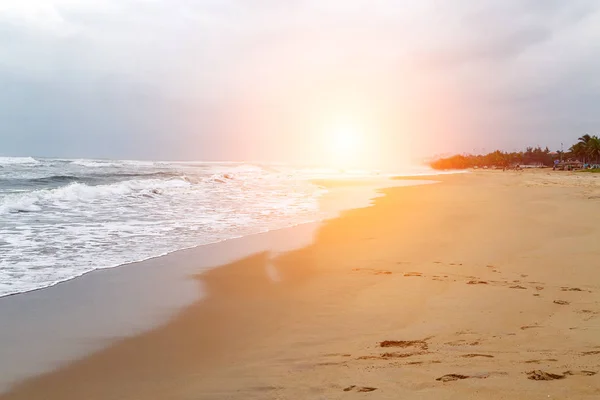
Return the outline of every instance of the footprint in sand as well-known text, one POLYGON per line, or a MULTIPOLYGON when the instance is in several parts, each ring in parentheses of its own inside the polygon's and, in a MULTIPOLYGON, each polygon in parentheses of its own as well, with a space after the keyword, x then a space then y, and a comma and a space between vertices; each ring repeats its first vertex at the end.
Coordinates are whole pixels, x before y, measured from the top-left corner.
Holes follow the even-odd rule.
POLYGON ((371 387, 363 387, 365 386, 359 387, 355 385, 351 385, 351 386, 344 388, 343 391, 348 392, 352 391, 361 392, 371 392, 377 390, 377 388, 371 387))
POLYGON ((528 326, 521 326, 520 329, 523 330, 538 328, 542 328, 542 326, 536 325, 532 325, 528 326))
POLYGON ((575 291, 582 292, 583 290, 579 288, 575 287, 571 288, 572 287, 561 287, 561 291, 575 291))
POLYGON ((422 275, 422 273, 418 272, 407 272, 403 274, 405 275, 403 276, 408 277, 421 277, 422 275))
POLYGON ((456 374, 448 374, 446 375, 445 375, 436 379, 437 381, 446 382, 454 381, 459 380, 466 379, 470 377, 466 375, 456 374))
POLYGON ((334 366, 343 365, 347 365, 347 363, 345 362, 321 362, 314 365, 321 366, 334 366))
POLYGON ((515 289, 526 289, 528 288, 518 285, 514 285, 516 286, 511 286, 508 288, 515 289))
POLYGON ((418 352, 401 353, 399 352, 388 352, 381 354, 380 358, 386 360, 396 358, 405 358, 420 355, 424 355, 428 353, 425 351, 420 351, 418 352))
POLYGON ((560 305, 569 305, 570 303, 570 302, 562 300, 554 300, 553 303, 560 305))
POLYGON ((474 341, 470 342, 466 340, 462 339, 458 339, 460 340, 450 341, 452 342, 447 342, 444 344, 451 346, 464 346, 462 345, 475 346, 480 344, 480 342, 478 341, 474 341))
POLYGON ((421 340, 404 341, 390 340, 386 340, 379 343, 379 346, 384 348, 395 347, 405 348, 412 347, 417 347, 423 350, 428 350, 428 344, 427 342, 428 338, 421 340))
POLYGON ((580 354, 584 356, 591 355, 596 355, 600 354, 600 351, 587 351, 580 354))
POLYGON ((357 360, 386 360, 402 358, 406 358, 419 355, 424 355, 428 352, 410 352, 406 353, 394 352, 387 352, 380 355, 362 356, 358 357, 357 360))
POLYGON ((466 358, 473 358, 477 357, 490 358, 494 358, 494 356, 493 355, 483 354, 472 353, 470 354, 466 354, 461 356, 461 357, 466 358))
POLYGON ((429 337, 422 340, 411 340, 407 341, 391 340, 386 340, 378 343, 380 348, 395 348, 410 349, 414 351, 398 352, 400 351, 392 352, 387 352, 377 355, 361 356, 356 359, 361 360, 368 360, 373 359, 386 360, 398 358, 405 358, 414 356, 427 354, 428 345, 427 341, 432 337, 429 337))
POLYGON ((577 371, 573 371, 570 370, 565 372, 564 371, 564 375, 570 375, 589 376, 593 376, 597 374, 597 372, 595 371, 583 370, 577 371))
POLYGON ((442 362, 438 360, 432 360, 430 361, 415 361, 406 363, 405 365, 415 365, 432 364, 441 364, 442 362))
POLYGON ((528 379, 535 380, 546 380, 544 381, 553 380, 563 379, 569 376, 573 376, 577 375, 580 376, 593 376, 598 373, 595 371, 584 370, 574 371, 570 370, 566 371, 562 374, 558 374, 550 373, 540 370, 530 371, 525 373, 528 375, 528 379))
POLYGON ((493 375, 507 375, 503 372, 495 372, 489 373, 485 372, 487 373, 483 373, 472 375, 452 374, 448 374, 436 379, 437 381, 446 382, 467 379, 471 378, 476 379, 485 379, 493 375))
POLYGON ((565 378, 565 375, 561 374, 558 374, 550 373, 540 370, 535 370, 527 372, 526 372, 528 379, 532 380, 545 381, 556 380, 565 378))
POLYGON ((488 282, 479 280, 471 280, 467 282, 467 284, 471 285, 482 284, 486 284, 487 286, 488 282))
POLYGON ((524 361, 524 363, 531 364, 536 364, 546 362, 558 362, 558 360, 556 359, 551 358, 547 359, 537 359, 524 361))

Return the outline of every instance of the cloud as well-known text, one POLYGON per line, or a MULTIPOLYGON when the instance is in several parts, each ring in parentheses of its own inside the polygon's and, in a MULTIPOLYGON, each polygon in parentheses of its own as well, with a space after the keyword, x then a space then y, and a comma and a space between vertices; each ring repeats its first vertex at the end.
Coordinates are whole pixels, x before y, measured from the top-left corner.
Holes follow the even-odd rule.
MULTIPOLYGON (((563 135, 591 128, 600 121, 589 108, 600 92, 594 66, 600 62, 600 51, 592 45, 600 40, 600 4, 592 0, 530 0, 434 1, 348 0, 344 1, 206 0, 4 0, 0 5, 0 81, 10 85, 12 94, 0 93, 0 105, 10 104, 11 115, 45 114, 45 125, 13 120, 13 127, 28 137, 75 137, 72 153, 95 150, 80 137, 102 137, 102 131, 123 132, 121 142, 138 143, 147 131, 153 138, 146 147, 123 144, 119 153, 157 154, 157 142, 170 159, 182 154, 193 158, 189 147, 179 143, 202 142, 196 157, 210 157, 212 145, 227 159, 225 140, 269 140, 281 147, 260 151, 260 157, 275 157, 286 151, 284 138, 293 143, 314 133, 324 115, 342 110, 358 114, 392 135, 403 131, 416 152, 452 151, 482 143, 510 147, 545 138, 552 147, 563 135), (164 133, 174 144, 164 144, 159 129, 168 130, 168 121, 178 121, 177 129, 164 133), (14 105, 11 97, 20 94, 29 99, 14 105), (58 125, 62 133, 49 133, 45 126, 58 125), (63 109, 52 108, 52 101, 65 101, 63 109), (68 108, 77 109, 78 117, 68 117, 68 108), (114 125, 101 122, 115 114, 114 125)), ((26 150, 26 143, 4 136, 0 145, 26 150)))
POLYGON ((46 29, 53 29, 65 22, 57 9, 57 5, 49 2, 25 0, 18 2, 3 2, 0 6, 0 17, 3 22, 15 25, 21 25, 25 28, 46 29))

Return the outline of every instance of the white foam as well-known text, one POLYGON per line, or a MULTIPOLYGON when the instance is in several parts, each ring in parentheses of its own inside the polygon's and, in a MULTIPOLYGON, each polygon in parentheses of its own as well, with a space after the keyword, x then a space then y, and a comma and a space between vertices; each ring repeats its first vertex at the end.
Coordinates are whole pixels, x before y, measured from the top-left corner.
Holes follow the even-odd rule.
MULTIPOLYGON (((44 164, 35 175, 56 176, 85 174, 99 179, 118 180, 129 174, 152 175, 153 179, 133 179, 97 185, 74 182, 57 188, 52 186, 44 189, 0 190, 0 296, 45 287, 80 275, 95 269, 108 268, 157 256, 181 249, 284 227, 320 218, 317 197, 321 190, 308 182, 250 164, 206 164, 190 165, 125 161, 113 161, 111 169, 86 171, 79 164, 95 165, 108 163, 101 160, 43 160, 44 164), (164 174, 164 178, 156 177, 156 173, 164 174), (174 178, 166 178, 171 175, 181 175, 174 178)), ((22 172, 13 168, 11 174, 19 179, 31 176, 30 171, 22 172)))
POLYGON ((15 165, 30 165, 39 164, 39 161, 38 161, 31 157, 0 157, 0 165, 4 166, 15 165))
MULTIPOLYGON (((93 179, 87 183, 34 183, 46 187, 33 190, 29 187, 0 188, 0 296, 49 286, 96 269, 108 268, 165 254, 181 249, 286 227, 327 217, 327 211, 320 209, 320 198, 328 191, 309 182, 317 175, 330 177, 348 176, 332 170, 299 169, 287 166, 267 166, 239 163, 198 163, 194 164, 134 161, 75 160, 40 160, 42 165, 36 167, 33 176, 30 168, 13 167, 3 168, 11 179, 33 179, 40 176, 80 176, 93 179), (93 167, 107 164, 112 167, 106 169, 93 167), (143 179, 147 175, 153 179, 143 179)), ((350 176, 375 176, 377 172, 353 171, 350 176)))
POLYGON ((91 168, 117 168, 125 166, 129 166, 133 167, 137 166, 144 167, 149 167, 153 166, 157 164, 166 165, 170 165, 167 163, 162 163, 149 161, 131 160, 120 160, 116 161, 110 160, 88 159, 76 159, 74 160, 63 160, 66 161, 70 161, 71 164, 91 168))
POLYGON ((15 195, 10 195, 0 200, 0 215, 5 213, 18 212, 29 212, 40 211, 41 207, 35 204, 37 200, 35 197, 31 197, 26 194, 13 194, 15 195))
POLYGON ((189 187, 190 183, 182 179, 174 179, 166 180, 150 179, 148 180, 131 180, 108 185, 91 186, 75 182, 59 188, 50 190, 46 189, 30 192, 9 194, 0 199, 0 214, 12 212, 28 212, 41 211, 44 206, 61 206, 66 207, 75 205, 79 202, 88 202, 103 198, 110 197, 134 195, 141 196, 153 196, 162 194, 166 189, 189 187))
POLYGON ((123 164, 112 162, 99 160, 95 160, 79 159, 80 160, 75 160, 69 161, 72 163, 70 164, 91 168, 98 168, 117 167, 123 164))

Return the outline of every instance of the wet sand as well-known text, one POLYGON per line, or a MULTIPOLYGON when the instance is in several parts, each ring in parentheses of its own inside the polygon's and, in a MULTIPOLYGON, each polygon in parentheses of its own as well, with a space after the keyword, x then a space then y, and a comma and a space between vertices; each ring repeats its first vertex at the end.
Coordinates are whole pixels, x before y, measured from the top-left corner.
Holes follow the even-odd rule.
POLYGON ((600 181, 595 177, 542 171, 487 172, 439 177, 440 184, 386 189, 372 207, 351 210, 321 226, 312 245, 272 258, 265 252, 193 277, 202 287, 206 297, 182 311, 167 324, 149 332, 117 342, 109 348, 17 386, 0 399, 186 399, 412 398, 431 399, 599 398, 600 389, 600 317, 599 249, 600 237, 600 181))

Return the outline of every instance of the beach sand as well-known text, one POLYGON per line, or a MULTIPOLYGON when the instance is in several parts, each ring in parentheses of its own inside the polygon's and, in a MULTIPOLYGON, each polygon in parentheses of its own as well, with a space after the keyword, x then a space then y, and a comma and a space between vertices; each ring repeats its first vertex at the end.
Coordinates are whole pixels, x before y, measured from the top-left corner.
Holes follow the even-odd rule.
POLYGON ((372 207, 351 210, 323 225, 312 245, 273 258, 262 253, 195 276, 207 295, 159 328, 121 342, 50 373, 21 383, 0 399, 347 399, 358 398, 387 399, 596 399, 600 397, 600 329, 600 179, 591 174, 554 173, 544 170, 517 172, 491 171, 441 176, 439 184, 386 189, 372 207))

